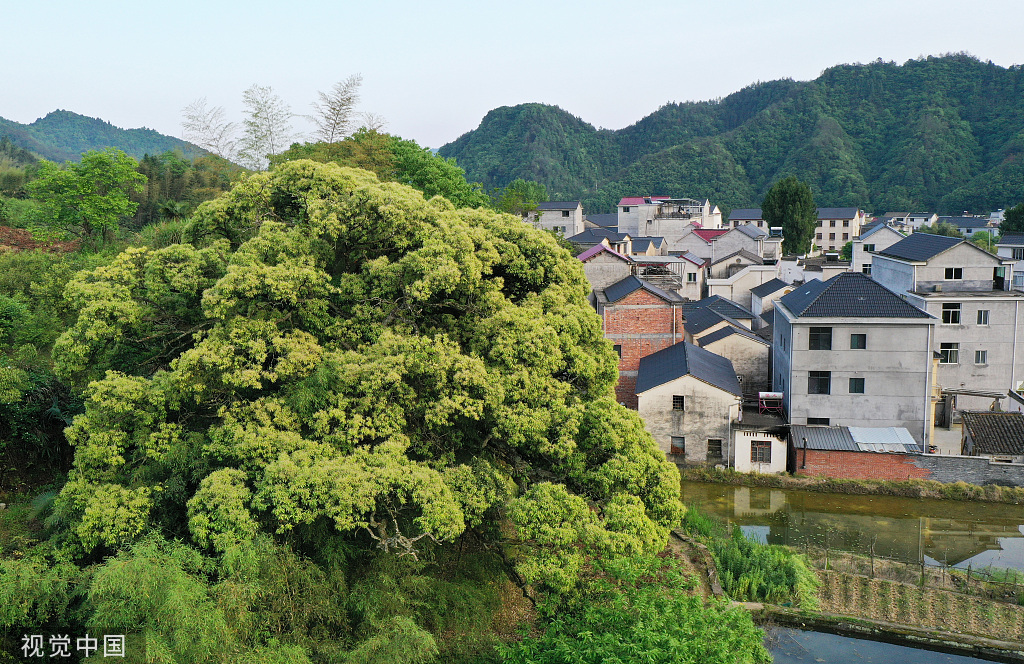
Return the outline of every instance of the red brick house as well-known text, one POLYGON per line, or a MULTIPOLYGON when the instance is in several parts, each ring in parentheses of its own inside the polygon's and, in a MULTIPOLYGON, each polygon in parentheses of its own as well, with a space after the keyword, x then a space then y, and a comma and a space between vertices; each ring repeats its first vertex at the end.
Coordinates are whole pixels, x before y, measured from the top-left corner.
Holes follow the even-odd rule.
POLYGON ((913 463, 922 452, 907 429, 898 427, 867 428, 863 427, 791 425, 789 470, 797 475, 857 479, 905 480, 915 478, 928 479, 932 472, 913 463))
POLYGON ((635 392, 637 374, 641 358, 683 341, 684 333, 683 298, 677 294, 657 287, 634 276, 629 276, 603 289, 594 291, 595 307, 601 318, 605 338, 611 340, 619 354, 619 380, 616 386, 616 397, 619 402, 635 410, 638 402, 635 392))

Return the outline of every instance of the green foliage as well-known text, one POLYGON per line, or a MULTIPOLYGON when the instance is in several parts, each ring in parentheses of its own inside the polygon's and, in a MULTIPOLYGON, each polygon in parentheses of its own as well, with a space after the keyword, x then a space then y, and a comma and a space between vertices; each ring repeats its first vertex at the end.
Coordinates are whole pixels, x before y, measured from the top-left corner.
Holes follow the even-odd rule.
POLYGON ((739 608, 728 608, 724 602, 706 603, 701 597, 692 594, 693 579, 686 577, 677 562, 670 558, 636 557, 599 565, 602 574, 584 586, 580 595, 549 618, 542 636, 526 636, 522 641, 500 648, 506 664, 544 664, 632 662, 712 664, 770 662, 771 658, 761 642, 762 634, 753 624, 749 613, 739 608))
POLYGON ((996 245, 997 239, 993 237, 993 234, 986 231, 979 231, 972 234, 969 239, 971 243, 983 249, 992 253, 996 253, 996 245))
POLYGON ((544 185, 537 182, 520 179, 515 180, 505 187, 496 189, 494 195, 496 209, 508 213, 523 217, 537 208, 537 204, 548 200, 547 190, 544 185))
POLYGON ((712 540, 710 545, 716 561, 723 589, 734 599, 740 601, 758 601, 779 604, 791 601, 806 610, 814 610, 817 606, 817 592, 820 582, 804 558, 780 546, 759 544, 745 537, 736 525, 732 537, 712 540))
POLYGON ((940 221, 932 225, 924 225, 917 229, 916 232, 931 234, 941 235, 950 237, 963 238, 963 235, 956 226, 949 222, 940 221))
POLYGON ((92 151, 83 155, 79 165, 67 161, 62 169, 50 162, 43 162, 39 169, 38 177, 28 185, 31 195, 44 205, 52 226, 89 237, 96 233, 103 237, 117 230, 121 221, 135 213, 137 205, 130 200, 129 193, 142 191, 146 178, 136 171, 136 161, 115 147, 101 151, 92 151))
POLYGON ((796 253, 803 254, 809 251, 814 235, 817 217, 817 209, 809 186, 794 176, 790 176, 775 183, 764 197, 761 206, 763 219, 769 227, 783 227, 783 251, 787 253, 796 253))
POLYGON ((1018 233, 1024 233, 1024 203, 1020 203, 1004 211, 1004 218, 999 227, 1000 234, 1009 232, 1018 233))
POLYGON ((853 246, 853 242, 849 241, 842 246, 840 253, 840 259, 848 261, 852 259, 853 246))

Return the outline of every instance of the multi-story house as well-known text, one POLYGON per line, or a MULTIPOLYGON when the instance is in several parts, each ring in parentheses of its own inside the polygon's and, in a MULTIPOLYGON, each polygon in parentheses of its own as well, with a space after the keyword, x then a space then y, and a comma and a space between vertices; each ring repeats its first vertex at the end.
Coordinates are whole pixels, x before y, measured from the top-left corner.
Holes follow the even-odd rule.
POLYGON ((1006 232, 1001 235, 997 244, 997 255, 1004 260, 1012 260, 1011 275, 1011 288, 1015 290, 1024 291, 1024 233, 1018 233, 1006 232))
POLYGON ((857 208, 850 207, 848 208, 818 208, 817 213, 818 217, 814 243, 821 251, 840 251, 845 244, 860 234, 860 230, 865 218, 864 213, 857 208))
POLYGON ((1024 293, 1012 290, 1008 272, 1014 261, 998 257, 962 239, 921 233, 915 233, 873 255, 871 276, 877 282, 898 293, 909 303, 937 319, 932 349, 940 354, 937 377, 938 386, 947 394, 956 395, 956 410, 988 410, 996 399, 1005 407, 1007 390, 1016 388, 1024 378, 1024 293))
POLYGON ((527 220, 531 222, 538 228, 558 232, 563 236, 568 238, 577 235, 585 230, 583 210, 580 201, 554 201, 539 203, 535 211, 527 214, 527 220))
POLYGON ((937 319, 859 272, 844 272, 826 281, 811 280, 776 301, 773 333, 772 390, 783 393, 783 407, 791 424, 872 427, 902 427, 908 429, 918 443, 927 444, 930 434, 932 407, 932 338, 937 319))
POLYGON ((885 249, 908 236, 885 223, 873 222, 862 227, 860 236, 853 239, 851 264, 850 269, 859 272, 870 275, 871 271, 871 254, 876 251, 880 251, 885 249))
POLYGON ((675 250, 671 245, 673 239, 684 234, 685 230, 696 224, 698 228, 715 229, 722 227, 722 215, 719 208, 706 199, 702 201, 688 198, 658 197, 625 197, 618 202, 618 230, 636 237, 654 236, 666 238, 670 242, 670 250, 675 250))

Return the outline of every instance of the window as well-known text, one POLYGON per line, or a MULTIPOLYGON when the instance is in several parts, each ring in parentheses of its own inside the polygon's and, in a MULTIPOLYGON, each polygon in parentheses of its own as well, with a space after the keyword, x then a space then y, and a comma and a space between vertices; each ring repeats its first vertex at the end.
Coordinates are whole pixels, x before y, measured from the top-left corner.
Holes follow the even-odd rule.
POLYGON ((829 239, 831 240, 835 240, 836 238, 836 234, 834 233, 830 233, 829 235, 829 239))
POLYGON ((843 233, 842 235, 842 239, 844 240, 848 240, 849 238, 849 234, 847 233, 843 233))
POLYGON ((721 439, 708 439, 707 455, 708 459, 723 459, 723 447, 721 439))
POLYGON ((620 345, 613 345, 613 348, 617 354, 620 359, 621 359, 622 355, 622 346, 620 345))
POLYGON ((836 222, 835 220, 831 220, 830 223, 830 227, 834 227, 836 226, 836 222))
POLYGON ((849 378, 849 394, 861 394, 865 393, 865 378, 849 378))
POLYGON ((866 333, 855 333, 851 334, 850 341, 850 349, 866 349, 866 333))
POLYGON ((959 325, 961 321, 961 303, 943 303, 942 308, 942 323, 950 325, 959 325))
POLYGON ((874 252, 875 250, 875 244, 864 244, 864 251, 870 252, 874 252))
POLYGON ((843 223, 843 227, 849 227, 850 223, 849 220, 844 220, 843 223))
POLYGON ((810 371, 808 377, 808 394, 830 394, 830 380, 831 374, 827 371, 810 371))
POLYGON ((978 310, 977 315, 977 324, 981 326, 989 326, 989 310, 978 310))
POLYGON ((830 426, 830 418, 812 417, 807 417, 807 425, 819 425, 830 426))
POLYGON ((963 267, 947 267, 944 271, 944 277, 946 280, 959 279, 963 279, 963 267))
POLYGON ((764 440, 755 440, 751 442, 751 463, 771 463, 771 442, 764 440))
POLYGON ((975 364, 984 365, 988 363, 987 358, 987 350, 976 350, 975 355, 975 364))
POLYGON ((670 439, 670 453, 674 455, 685 456, 685 437, 671 436, 670 439))
POLYGON ((696 283, 697 279, 697 273, 687 273, 687 283, 696 283))
POLYGON ((959 343, 940 343, 940 364, 958 364, 959 343))
POLYGON ((1024 260, 1024 247, 1014 247, 1013 249, 1012 258, 1015 260, 1024 260))
POLYGON ((862 272, 866 275, 870 276, 871 272, 871 264, 862 264, 862 272))
POLYGON ((673 395, 672 400, 672 409, 675 411, 680 411, 684 410, 684 395, 673 395))
POLYGON ((831 350, 832 327, 811 327, 810 330, 808 350, 831 350))
POLYGON ((562 217, 566 217, 566 218, 570 216, 570 211, 566 210, 564 211, 562 211, 562 217))
POLYGON ((822 233, 817 233, 816 235, 816 239, 819 240, 823 239, 822 238, 822 233))
POLYGON ((630 207, 628 206, 624 206, 622 209, 623 212, 626 213, 630 212, 630 207))

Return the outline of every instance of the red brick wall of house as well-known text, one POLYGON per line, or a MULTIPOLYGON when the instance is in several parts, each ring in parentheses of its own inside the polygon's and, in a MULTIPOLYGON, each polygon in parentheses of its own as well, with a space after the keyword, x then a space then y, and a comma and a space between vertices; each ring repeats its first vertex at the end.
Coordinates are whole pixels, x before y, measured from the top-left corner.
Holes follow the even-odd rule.
POLYGON ((882 479, 889 480, 928 479, 932 473, 927 469, 918 467, 912 462, 913 457, 908 455, 870 452, 806 450, 806 467, 800 467, 804 462, 804 450, 796 447, 796 475, 857 479, 882 479))
POLYGON ((684 340, 683 315, 681 303, 676 303, 674 310, 671 304, 644 290, 638 290, 614 304, 605 305, 603 313, 604 334, 612 343, 621 346, 621 357, 619 365, 620 376, 616 389, 616 399, 631 409, 637 409, 637 398, 635 394, 636 373, 641 358, 684 340), (673 318, 675 323, 673 333, 673 318))

